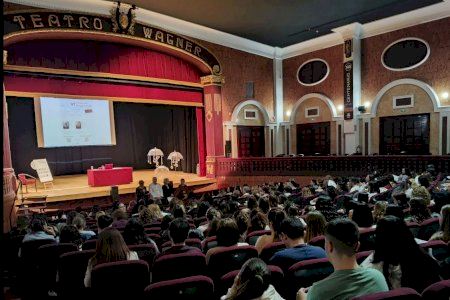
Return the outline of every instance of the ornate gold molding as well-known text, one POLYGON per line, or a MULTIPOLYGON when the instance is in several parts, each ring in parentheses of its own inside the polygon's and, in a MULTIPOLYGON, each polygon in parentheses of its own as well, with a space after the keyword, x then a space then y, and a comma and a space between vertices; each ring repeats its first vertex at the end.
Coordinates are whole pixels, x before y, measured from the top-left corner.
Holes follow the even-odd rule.
POLYGON ((7 50, 3 50, 3 65, 7 65, 7 50))
POLYGON ((205 76, 201 77, 201 84, 204 85, 208 85, 212 84, 217 85, 221 85, 225 83, 225 79, 224 76, 220 75, 207 75, 209 76, 205 76))

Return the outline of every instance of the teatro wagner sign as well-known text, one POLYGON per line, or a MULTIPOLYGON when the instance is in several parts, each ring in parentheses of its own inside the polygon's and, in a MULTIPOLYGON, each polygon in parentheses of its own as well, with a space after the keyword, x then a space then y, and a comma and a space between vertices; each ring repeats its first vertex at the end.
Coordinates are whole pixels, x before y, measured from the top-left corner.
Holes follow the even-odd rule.
POLYGON ((112 10, 109 17, 103 16, 57 11, 59 12, 44 10, 40 11, 13 13, 4 15, 4 39, 19 34, 32 31, 36 32, 52 30, 58 31, 75 32, 83 31, 90 32, 100 32, 115 35, 122 35, 126 37, 145 40, 181 51, 195 57, 205 63, 214 75, 221 75, 221 68, 219 62, 213 54, 201 45, 180 35, 163 30, 163 29, 142 24, 135 21, 134 7, 129 8, 128 11, 123 12, 118 4, 117 8, 112 10))

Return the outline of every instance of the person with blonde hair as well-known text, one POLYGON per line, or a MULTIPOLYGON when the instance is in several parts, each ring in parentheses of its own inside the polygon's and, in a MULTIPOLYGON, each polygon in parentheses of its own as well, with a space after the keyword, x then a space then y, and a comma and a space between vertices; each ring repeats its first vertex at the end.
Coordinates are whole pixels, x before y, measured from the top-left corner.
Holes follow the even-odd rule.
POLYGON ((309 187, 303 187, 301 191, 302 197, 307 198, 312 196, 312 195, 311 191, 309 187))
POLYGON ((439 221, 440 225, 440 230, 435 233, 434 233, 430 239, 430 241, 433 240, 441 240, 447 243, 450 241, 450 204, 449 204, 442 206, 440 213, 439 221))
POLYGON ((306 224, 305 240, 304 238, 305 243, 309 243, 309 241, 315 237, 319 236, 324 234, 324 230, 326 225, 326 220, 322 213, 319 211, 312 211, 307 214, 306 219, 306 224))
POLYGON ((147 224, 151 224, 153 221, 152 212, 149 208, 144 206, 139 212, 139 219, 142 223, 142 224, 146 225, 147 224))
POLYGON ((160 221, 163 217, 161 210, 158 204, 152 204, 148 206, 148 210, 150 211, 150 215, 152 219, 153 223, 155 221, 160 221))
POLYGON ((376 224, 378 221, 379 220, 384 217, 385 213, 386 213, 387 203, 386 201, 377 201, 374 206, 373 215, 374 223, 376 224))
POLYGON ((431 196, 426 187, 418 185, 414 185, 412 186, 411 199, 416 198, 420 198, 425 200, 427 206, 430 205, 431 200, 431 196))

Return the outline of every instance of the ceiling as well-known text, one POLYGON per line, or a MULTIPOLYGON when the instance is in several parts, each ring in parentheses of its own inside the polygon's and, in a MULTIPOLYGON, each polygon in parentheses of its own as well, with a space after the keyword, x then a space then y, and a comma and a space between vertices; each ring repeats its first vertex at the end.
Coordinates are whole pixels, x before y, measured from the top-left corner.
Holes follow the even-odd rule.
POLYGON ((218 30, 272 46, 284 47, 330 33, 331 29, 355 22, 366 23, 427 6, 442 1, 440 0, 163 0, 127 0, 126 3, 135 4, 139 7, 218 30))

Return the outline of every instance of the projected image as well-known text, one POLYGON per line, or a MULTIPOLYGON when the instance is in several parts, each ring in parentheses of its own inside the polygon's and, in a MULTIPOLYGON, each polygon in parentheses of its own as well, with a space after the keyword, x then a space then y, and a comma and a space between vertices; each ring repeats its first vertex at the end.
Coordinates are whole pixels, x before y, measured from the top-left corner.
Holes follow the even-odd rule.
POLYGON ((97 145, 109 145, 113 144, 112 139, 114 132, 112 132, 111 121, 112 112, 110 110, 112 106, 107 100, 93 100, 77 99, 59 98, 41 97, 40 102, 42 125, 43 147, 50 147, 88 146, 97 145))

